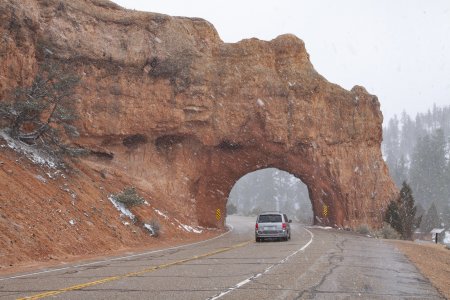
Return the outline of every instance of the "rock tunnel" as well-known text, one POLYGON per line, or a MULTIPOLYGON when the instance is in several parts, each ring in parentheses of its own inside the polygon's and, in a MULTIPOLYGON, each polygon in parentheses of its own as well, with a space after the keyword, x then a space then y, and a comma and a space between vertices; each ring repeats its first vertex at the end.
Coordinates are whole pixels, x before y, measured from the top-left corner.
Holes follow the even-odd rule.
POLYGON ((313 215, 312 206, 307 187, 300 179, 289 173, 276 168, 265 168, 247 174, 243 176, 234 184, 228 197, 226 209, 227 217, 233 215, 256 216, 259 212, 276 211, 281 211, 286 213, 289 219, 304 224, 309 225, 313 224, 313 215))
POLYGON ((359 171, 365 168, 371 172, 376 171, 383 165, 377 165, 376 161, 370 160, 370 163, 364 166, 364 151, 355 157, 360 161, 346 170, 341 168, 345 165, 345 160, 354 160, 352 148, 342 149, 335 155, 343 155, 328 157, 323 155, 321 151, 317 151, 313 146, 306 147, 302 146, 290 151, 283 145, 275 144, 257 144, 253 146, 240 146, 240 144, 228 142, 221 144, 209 153, 208 157, 207 166, 196 183, 193 192, 197 201, 197 209, 202 210, 200 222, 207 226, 222 226, 222 219, 217 221, 215 211, 219 209, 224 212, 228 194, 236 182, 244 175, 254 171, 271 167, 288 172, 298 178, 307 185, 314 216, 314 224, 318 224, 338 227, 355 226, 360 223, 378 224, 382 221, 383 201, 377 201, 380 190, 376 187, 377 175, 372 173, 369 178, 363 176, 359 171), (365 185, 371 179, 373 183, 369 190, 361 190, 358 186, 365 185), (343 186, 344 180, 348 180, 343 186), (344 174, 349 173, 348 177, 344 174))
MULTIPOLYGON (((31 6, 4 7, 2 14, 5 19, 20 15, 15 21, 21 30, 14 33, 20 37, 2 45, 2 53, 14 60, 14 65, 6 60, 0 60, 0 69, 5 71, 0 92, 0 97, 36 73, 39 64, 51 60, 80 75, 82 83, 77 90, 79 118, 77 125, 81 135, 71 141, 91 151, 91 156, 83 159, 91 167, 100 170, 114 181, 114 176, 125 178, 151 195, 172 203, 173 207, 191 218, 193 223, 210 227, 223 227, 223 218, 216 220, 216 209, 224 212, 229 192, 239 178, 252 171, 272 167, 289 172, 307 184, 315 217, 320 217, 322 224, 338 227, 353 227, 362 223, 380 227, 384 209, 397 192, 381 155, 382 116, 378 99, 357 85, 350 92, 329 82, 314 70, 303 41, 292 35, 282 35, 271 41, 251 39, 232 44, 222 42, 213 25, 201 19, 176 17, 125 10, 115 5, 101 5, 94 1, 71 1, 66 3, 64 12, 57 11, 58 1, 31 1, 31 6)), ((1 30, 7 33, 12 29, 5 27, 1 30)))

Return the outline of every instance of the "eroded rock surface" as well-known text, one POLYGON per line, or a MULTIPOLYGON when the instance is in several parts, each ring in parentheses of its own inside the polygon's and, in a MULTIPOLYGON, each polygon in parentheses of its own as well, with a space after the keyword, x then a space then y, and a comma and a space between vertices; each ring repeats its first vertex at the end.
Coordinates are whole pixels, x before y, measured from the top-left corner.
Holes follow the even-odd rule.
POLYGON ((112 182, 118 177, 128 177, 153 197, 174 203, 194 223, 205 226, 223 226, 223 218, 217 221, 215 212, 218 208, 224 211, 228 195, 234 183, 243 175, 262 168, 275 167, 297 176, 308 186, 316 223, 334 226, 355 226, 364 222, 376 226, 381 224, 383 211, 397 192, 381 156, 382 120, 379 101, 362 87, 355 86, 350 92, 329 82, 314 70, 303 42, 293 35, 282 35, 271 41, 249 39, 233 44, 223 43, 213 26, 208 21, 125 10, 105 0, 26 0, 1 0, 0 5, 0 97, 4 97, 18 85, 29 83, 37 71, 38 63, 48 59, 54 60, 82 76, 81 86, 77 89, 80 137, 72 142, 93 150, 93 155, 82 160, 84 164, 101 171, 112 182), (328 209, 328 215, 323 214, 324 204, 328 209))

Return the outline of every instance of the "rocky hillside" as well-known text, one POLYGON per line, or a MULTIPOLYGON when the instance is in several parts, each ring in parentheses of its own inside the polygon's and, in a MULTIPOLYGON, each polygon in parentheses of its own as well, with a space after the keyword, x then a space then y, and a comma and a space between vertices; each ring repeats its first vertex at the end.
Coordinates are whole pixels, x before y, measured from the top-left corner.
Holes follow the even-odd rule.
POLYGON ((216 219, 216 210, 224 212, 228 195, 234 183, 248 172, 268 167, 275 167, 295 175, 307 185, 317 223, 339 227, 355 226, 362 223, 380 226, 384 209, 397 192, 389 176, 380 152, 382 116, 377 98, 358 86, 349 91, 328 82, 314 70, 303 42, 295 36, 283 35, 271 41, 251 39, 234 44, 223 43, 212 25, 204 20, 125 10, 107 0, 1 0, 0 5, 0 98, 5 102, 17 86, 29 86, 42 65, 56 64, 80 77, 80 83, 75 90, 78 136, 66 138, 70 144, 84 149, 88 154, 74 163, 76 172, 63 174, 66 178, 51 179, 32 165, 16 165, 14 154, 2 149, 3 167, 13 171, 4 173, 0 184, 12 190, 1 194, 2 212, 5 202, 14 201, 20 214, 9 213, 6 231, 12 235, 10 243, 17 243, 21 234, 15 233, 14 224, 25 231, 28 226, 43 226, 31 234, 40 235, 29 240, 36 247, 43 239, 62 246, 51 251, 69 252, 64 248, 66 235, 47 236, 49 218, 53 215, 72 233, 78 229, 79 235, 70 235, 67 241, 77 240, 78 244, 104 243, 116 248, 130 242, 139 243, 145 236, 126 229, 119 219, 111 220, 116 213, 106 197, 128 185, 134 185, 158 206, 191 226, 223 227, 223 218, 216 219), (43 214, 34 220, 31 207, 39 207, 43 214), (77 195, 74 201, 66 188, 77 195), (17 200, 11 200, 13 191, 17 192, 17 200), (24 223, 33 219, 33 225, 24 223))
POLYGON ((70 168, 52 168, 46 157, 34 152, 28 152, 23 144, 20 150, 0 137, 0 230, 2 238, 0 240, 0 273, 9 270, 17 270, 17 267, 42 263, 54 263, 94 255, 106 255, 122 250, 131 251, 144 247, 179 243, 185 240, 199 239, 214 233, 203 228, 192 228, 183 223, 191 224, 192 220, 184 219, 180 210, 172 204, 154 199, 138 188, 139 193, 147 199, 147 203, 130 209, 135 216, 134 221, 116 209, 109 199, 124 188, 133 184, 139 186, 139 181, 126 177, 105 178, 100 174, 84 164, 72 162, 70 168), (150 232, 142 226, 153 221, 160 225, 160 236, 152 237, 150 232))

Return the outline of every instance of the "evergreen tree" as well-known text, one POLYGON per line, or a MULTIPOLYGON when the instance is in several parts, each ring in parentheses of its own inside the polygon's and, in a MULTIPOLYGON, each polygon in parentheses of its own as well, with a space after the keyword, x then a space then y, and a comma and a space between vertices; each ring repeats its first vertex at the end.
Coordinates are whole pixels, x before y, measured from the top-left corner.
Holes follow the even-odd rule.
POLYGON ((450 206, 448 205, 444 206, 444 207, 442 211, 441 218, 443 224, 444 222, 444 227, 448 229, 450 229, 450 206))
POLYGON ((416 225, 420 220, 416 218, 416 211, 417 209, 414 204, 414 200, 410 186, 405 182, 403 182, 401 190, 397 199, 391 202, 388 207, 387 211, 385 215, 385 221, 391 225, 396 231, 400 233, 402 239, 411 239, 414 230, 416 225))
POLYGON ((417 136, 416 134, 415 123, 405 111, 402 112, 401 121, 402 125, 400 137, 400 152, 405 158, 407 160, 411 157, 412 151, 416 142, 417 136))
POLYGON ((397 201, 391 201, 388 207, 384 218, 385 222, 390 224, 392 228, 394 228, 397 232, 402 233, 403 229, 399 212, 399 207, 397 201))
POLYGON ((392 176, 394 181, 398 187, 402 186, 402 183, 408 179, 408 172, 407 161, 404 155, 402 154, 401 154, 399 159, 396 163, 393 170, 391 173, 392 176))
POLYGON ((447 193, 449 183, 446 179, 445 170, 447 164, 446 157, 447 153, 445 140, 442 130, 438 129, 428 136, 428 134, 419 139, 414 150, 411 163, 410 174, 411 185, 415 192, 419 202, 425 205, 434 201, 441 208, 445 203, 444 199, 449 198, 447 193))
POLYGON ((384 141, 383 145, 384 149, 384 153, 386 157, 386 162, 389 168, 391 176, 393 175, 397 165, 400 146, 399 141, 400 132, 399 131, 399 122, 396 115, 393 116, 395 117, 389 120, 388 127, 384 129, 383 134, 383 139, 384 141))
POLYGON ((10 98, 0 101, 0 126, 5 126, 11 138, 33 145, 39 148, 44 149, 52 155, 69 154, 74 155, 83 153, 82 149, 72 148, 64 143, 65 137, 69 136, 75 137, 79 135, 74 123, 77 118, 76 105, 75 90, 80 80, 78 76, 68 70, 66 70, 59 64, 50 60, 46 60, 39 65, 39 69, 30 86, 20 86, 15 89, 10 98))
POLYGON ((398 201, 399 205, 399 213, 400 219, 402 226, 401 235, 403 239, 411 239, 416 221, 416 208, 414 204, 414 200, 410 186, 405 182, 403 182, 398 201))
POLYGON ((450 207, 450 140, 449 138, 447 149, 447 165, 444 172, 444 178, 443 180, 445 184, 445 188, 444 186, 445 191, 443 196, 444 208, 447 207, 447 208, 450 207))
POLYGON ((421 223, 421 231, 426 233, 430 232, 433 228, 437 228, 440 227, 440 222, 441 224, 439 217, 436 207, 434 203, 432 203, 421 223))
POLYGON ((424 214, 425 216, 426 212, 422 205, 419 202, 416 206, 416 220, 415 229, 420 228, 423 218, 424 220, 424 214))
POLYGON ((416 216, 418 217, 422 216, 426 214, 426 211, 420 203, 419 202, 416 206, 416 216))

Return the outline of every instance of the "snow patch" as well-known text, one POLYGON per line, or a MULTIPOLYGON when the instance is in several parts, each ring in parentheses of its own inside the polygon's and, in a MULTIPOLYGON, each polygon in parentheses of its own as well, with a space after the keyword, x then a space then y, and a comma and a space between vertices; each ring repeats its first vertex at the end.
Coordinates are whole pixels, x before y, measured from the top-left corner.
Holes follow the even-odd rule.
POLYGON ((197 234, 202 233, 203 230, 192 227, 188 225, 182 224, 179 225, 182 226, 184 230, 188 232, 192 232, 197 233, 197 234))
POLYGON ((332 227, 328 226, 321 226, 315 225, 313 226, 308 227, 311 228, 315 228, 327 230, 333 229, 332 227))
POLYGON ((8 134, 3 131, 0 131, 0 135, 6 142, 9 148, 15 151, 24 155, 35 164, 46 166, 53 169, 57 168, 57 163, 54 159, 44 152, 37 149, 32 146, 17 140, 12 139, 8 134))
POLYGON ((198 226, 194 227, 184 224, 183 224, 178 220, 175 217, 174 220, 178 223, 178 227, 188 232, 193 232, 199 234, 203 232, 203 227, 198 226))
POLYGON ((144 228, 145 228, 149 231, 151 236, 157 235, 156 234, 156 232, 152 225, 148 224, 144 224, 144 228))
POLYGON ((39 175, 36 175, 35 178, 43 183, 47 184, 45 183, 47 183, 47 178, 46 180, 43 176, 39 175))
POLYGON ((169 217, 165 214, 163 213, 159 210, 155 208, 154 207, 154 211, 165 218, 165 219, 169 219, 169 217))
POLYGON ((265 105, 264 101, 258 98, 256 102, 258 106, 262 107, 266 106, 265 105))
POLYGON ((131 220, 135 220, 135 215, 127 208, 126 208, 124 204, 115 200, 113 196, 112 195, 108 197, 108 199, 121 214, 121 217, 124 216, 128 217, 131 220))
POLYGON ((444 235, 445 233, 443 243, 449 245, 450 245, 450 231, 446 231, 445 230, 444 235))

